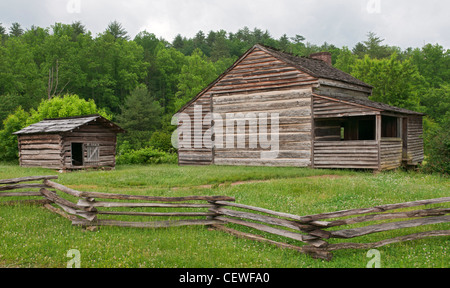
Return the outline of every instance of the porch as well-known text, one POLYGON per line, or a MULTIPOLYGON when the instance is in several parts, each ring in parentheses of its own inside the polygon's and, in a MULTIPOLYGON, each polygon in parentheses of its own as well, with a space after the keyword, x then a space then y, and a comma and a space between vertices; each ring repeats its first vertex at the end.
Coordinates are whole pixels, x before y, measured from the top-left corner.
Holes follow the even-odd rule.
POLYGON ((312 167, 317 168, 341 168, 387 170, 398 168, 403 164, 416 165, 423 161, 422 114, 415 112, 364 99, 356 99, 349 97, 326 96, 313 94, 313 140, 312 167))
POLYGON ((313 168, 346 168, 359 169, 388 170, 397 168, 402 165, 404 150, 403 129, 403 121, 408 121, 402 117, 384 116, 380 114, 376 115, 333 118, 317 118, 314 123, 315 129, 313 151, 313 168))

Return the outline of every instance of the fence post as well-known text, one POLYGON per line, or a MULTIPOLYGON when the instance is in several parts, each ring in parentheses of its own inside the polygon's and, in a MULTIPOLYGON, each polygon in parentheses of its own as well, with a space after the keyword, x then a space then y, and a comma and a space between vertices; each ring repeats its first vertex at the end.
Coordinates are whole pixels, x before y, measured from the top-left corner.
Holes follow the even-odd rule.
MULTIPOLYGON (((216 217, 219 216, 221 216, 216 212, 219 207, 220 209, 220 204, 219 206, 216 202, 218 201, 206 201, 210 204, 214 205, 214 207, 208 209, 208 213, 209 212, 216 214, 212 216, 207 216, 206 219, 209 220, 215 220, 216 217)), ((214 226, 216 225, 207 225, 206 227, 209 229, 214 229, 214 226)))
POLYGON ((84 197, 78 202, 79 204, 81 200, 84 204, 89 204, 80 208, 84 211, 89 215, 89 219, 87 221, 86 225, 82 225, 83 228, 89 231, 94 231, 98 230, 97 219, 98 221, 98 212, 97 208, 95 208, 93 204, 96 202, 95 198, 88 197, 84 197))

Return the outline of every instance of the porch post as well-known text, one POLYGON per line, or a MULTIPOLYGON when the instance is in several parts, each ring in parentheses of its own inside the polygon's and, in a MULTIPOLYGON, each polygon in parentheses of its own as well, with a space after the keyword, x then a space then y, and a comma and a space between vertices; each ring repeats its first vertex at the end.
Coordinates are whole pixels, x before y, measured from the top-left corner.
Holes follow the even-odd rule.
POLYGON ((377 114, 376 117, 376 127, 375 131, 376 135, 376 139, 378 147, 378 171, 381 171, 381 135, 382 125, 381 120, 382 122, 382 118, 381 114, 377 114))

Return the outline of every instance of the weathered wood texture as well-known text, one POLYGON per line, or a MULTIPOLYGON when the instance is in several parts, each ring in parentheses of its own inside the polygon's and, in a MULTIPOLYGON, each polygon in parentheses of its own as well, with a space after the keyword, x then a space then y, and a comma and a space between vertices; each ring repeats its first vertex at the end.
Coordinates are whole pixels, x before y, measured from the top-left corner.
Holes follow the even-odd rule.
POLYGON ((0 184, 15 184, 23 182, 28 182, 44 180, 51 179, 58 179, 58 176, 56 175, 54 175, 49 176, 35 176, 18 178, 10 179, 0 180, 0 184))
POLYGON ((111 131, 100 123, 93 122, 86 125, 78 127, 74 131, 62 134, 63 152, 63 160, 64 168, 71 169, 98 167, 115 167, 116 143, 117 134, 113 131, 111 131), (87 152, 86 146, 83 147, 83 165, 77 166, 72 163, 72 143, 78 143, 89 144, 98 146, 98 161, 90 163, 87 152))
POLYGON ((344 168, 379 169, 379 160, 378 141, 314 141, 314 168, 344 168))
POLYGON ((90 221, 81 219, 77 219, 72 221, 72 225, 91 226, 112 226, 121 227, 144 228, 164 228, 186 226, 206 226, 213 225, 222 224, 222 222, 218 220, 189 220, 167 221, 162 221, 140 222, 121 221, 113 220, 102 220, 90 221))
POLYGON ((382 138, 380 148, 380 160, 381 170, 385 170, 396 169, 402 165, 402 160, 403 146, 402 139, 398 138, 382 138))
MULTIPOLYGON (((49 187, 42 182, 48 179, 57 179, 59 176, 37 176, 25 177, 9 179, 0 180, 0 198, 7 197, 43 197, 39 190, 40 189, 49 187), (31 182, 38 182, 36 183, 29 183, 31 182)), ((43 201, 41 200, 24 200, 29 202, 36 201, 43 201)), ((7 202, 0 202, 1 203, 15 203, 12 200, 7 202)), ((23 202, 21 199, 15 202, 23 202)))
POLYGON ((367 100, 372 93, 371 88, 366 87, 341 81, 326 79, 319 79, 319 86, 313 88, 313 92, 321 95, 328 96, 341 96, 348 97, 348 96, 360 99, 367 100))
POLYGON ((245 165, 258 166, 262 165, 279 166, 310 166, 310 148, 311 111, 310 106, 311 96, 306 91, 311 92, 311 87, 317 83, 317 79, 293 67, 260 49, 256 48, 246 55, 212 85, 206 89, 183 111, 194 121, 195 106, 202 106, 202 120, 210 112, 217 113, 223 120, 225 134, 226 114, 230 113, 279 113, 280 121, 280 148, 281 152, 297 152, 297 155, 282 154, 278 159, 265 159, 255 155, 261 150, 249 149, 250 145, 246 142, 246 150, 237 151, 236 149, 216 150, 202 146, 194 147, 194 143, 200 143, 205 139, 211 143, 211 121, 204 121, 201 129, 192 128, 190 147, 181 148, 178 152, 180 165, 207 165, 211 164, 224 165, 245 165), (240 153, 232 155, 224 153, 234 151, 240 153), (297 94, 290 91, 303 90, 297 94), (293 147, 299 148, 294 151, 293 147))
POLYGON ((79 117, 45 120, 27 127, 22 130, 15 133, 18 137, 19 159, 21 167, 41 167, 60 170, 108 167, 111 168, 115 167, 116 139, 116 134, 124 131, 122 129, 111 122, 97 115, 89 117, 79 117), (72 143, 77 143, 78 151, 72 151, 72 143))
POLYGON ((210 89, 210 93, 217 95, 221 94, 225 95, 266 92, 275 90, 290 90, 301 89, 307 87, 311 87, 317 83, 318 79, 298 70, 285 62, 280 60, 259 48, 256 48, 247 55, 234 67, 212 87, 210 89))
POLYGON ((436 204, 450 203, 450 197, 415 201, 402 203, 382 205, 370 208, 355 209, 305 216, 300 216, 272 211, 267 209, 234 203, 218 201, 219 208, 209 210, 222 216, 213 217, 225 223, 230 223, 245 226, 260 231, 296 240, 307 244, 300 247, 295 245, 282 243, 267 239, 263 237, 221 226, 214 227, 217 229, 241 237, 274 244, 281 247, 293 249, 303 253, 307 253, 316 258, 331 260, 332 256, 331 251, 342 249, 364 249, 381 247, 389 244, 420 239, 428 237, 449 236, 450 232, 446 230, 442 231, 430 231, 401 236, 372 243, 348 243, 328 244, 327 239, 334 238, 349 239, 370 234, 407 228, 445 223, 450 223, 450 208, 437 208, 408 211, 404 211, 407 208, 436 204), (328 228, 366 222, 380 221, 389 219, 389 222, 379 222, 361 227, 327 231, 328 228), (258 213, 229 210, 226 206, 254 211, 258 213), (386 211, 398 210, 402 208, 402 212, 386 213, 386 211), (323 221, 333 217, 334 221, 323 221), (404 220, 394 222, 395 218, 404 220), (275 225, 282 228, 271 227, 275 225), (250 222, 244 220, 252 220, 250 222))
MULTIPOLYGON (((344 140, 370 139, 367 135, 358 137, 358 133, 366 129, 354 121, 354 117, 381 117, 381 112, 395 117, 409 117, 408 144, 410 148, 403 156, 411 163, 421 162, 423 158, 423 143, 420 138, 421 128, 416 117, 408 116, 419 114, 414 112, 371 101, 367 98, 372 94, 372 87, 321 61, 291 55, 261 45, 257 45, 248 51, 233 65, 185 106, 180 111, 191 124, 190 128, 184 127, 185 121, 180 121, 178 125, 186 129, 178 135, 180 146, 178 151, 179 165, 209 165, 286 166, 328 168, 352 168, 391 169, 398 164, 397 153, 391 158, 381 154, 388 147, 378 142, 378 155, 373 155, 373 144, 366 147, 355 147, 372 151, 367 154, 348 151, 350 155, 326 155, 329 159, 323 159, 323 155, 319 152, 316 166, 314 141, 341 141, 340 129, 345 121, 347 126, 344 140), (258 113, 279 113, 279 146, 276 155, 264 153, 264 149, 256 144, 258 136, 268 140, 272 126, 262 132, 251 128, 258 113), (234 117, 237 125, 231 126, 233 122, 227 116, 234 117), (245 125, 241 130, 238 126, 243 120, 245 125), (333 123, 327 123, 322 120, 329 120, 333 123), (227 130, 226 123, 231 123, 227 130), (379 158, 375 163, 375 157, 379 158)), ((396 135, 386 135, 382 137, 396 137, 396 135)), ((377 134, 382 131, 378 126, 377 134)))
POLYGON ((270 92, 254 94, 247 94, 228 96, 214 94, 213 101, 214 112, 222 115, 224 127, 222 131, 226 133, 226 137, 215 137, 214 164, 219 165, 274 166, 292 166, 303 167, 311 165, 311 89, 283 92, 270 92), (277 150, 274 154, 266 152, 277 150))
POLYGON ((415 117, 408 117, 407 132, 407 138, 408 140, 406 146, 407 148, 406 155, 403 156, 409 165, 416 165, 419 163, 423 162, 424 158, 424 144, 422 136, 423 134, 423 117, 419 116, 415 117))
POLYGON ((90 226, 111 226, 145 228, 155 228, 196 225, 206 225, 221 224, 220 220, 214 220, 210 217, 217 216, 217 214, 205 210, 217 208, 216 201, 234 201, 234 198, 226 196, 196 196, 174 197, 159 197, 140 195, 132 195, 92 192, 78 191, 46 179, 43 183, 47 186, 74 197, 79 198, 78 202, 74 203, 63 198, 57 195, 57 193, 42 189, 40 191, 43 196, 62 209, 47 207, 49 210, 59 214, 71 220, 73 225, 90 226), (102 219, 97 218, 101 215, 114 216, 159 217, 182 218, 178 220, 158 221, 137 221, 133 222, 120 220, 102 219), (148 211, 144 212, 124 211, 110 211, 115 208, 163 209, 183 209, 185 210, 170 212, 162 212, 148 211), (98 201, 95 199, 112 199, 117 202, 104 202, 98 201), (192 212, 188 212, 184 209, 203 209, 203 211, 192 212), (185 220, 186 217, 191 218, 204 218, 197 220, 185 220), (192 201, 201 201, 207 203, 187 203, 192 201), (154 201, 158 203, 140 202, 136 201, 154 201), (99 208, 105 208, 110 210, 100 211, 99 208))
POLYGON ((40 167, 54 169, 62 169, 64 165, 62 161, 63 147, 61 136, 57 134, 47 134, 45 135, 18 135, 19 158, 19 162, 22 167, 40 167))
POLYGON ((356 104, 352 104, 343 101, 322 96, 314 95, 313 100, 314 118, 337 118, 355 116, 375 115, 379 113, 379 110, 375 110, 375 109, 356 104))
MULTIPOLYGON (((178 165, 195 165, 199 166, 212 164, 213 158, 211 147, 204 145, 204 141, 211 141, 211 133, 209 132, 211 128, 211 119, 206 116, 212 112, 211 105, 211 93, 205 93, 192 104, 192 105, 185 109, 183 113, 187 115, 189 119, 181 118, 184 120, 188 121, 191 128, 189 134, 183 134, 179 133, 178 137, 179 141, 178 158, 178 165), (200 123, 200 125, 196 125, 193 123, 200 123), (182 146, 184 142, 186 146, 182 146)), ((184 122, 181 123, 185 126, 184 122)))
POLYGON ((339 119, 319 119, 321 120, 316 120, 314 123, 314 140, 317 141, 341 141, 341 120, 339 119))
MULTIPOLYGON (((45 199, 40 204, 50 211, 70 220, 72 224, 86 227, 109 226, 145 228, 161 228, 198 225, 208 226, 241 237, 274 244, 280 247, 292 249, 308 254, 315 258, 331 260, 332 256, 331 251, 342 249, 364 249, 380 247, 389 244, 429 237, 450 236, 449 230, 429 231, 401 236, 372 243, 347 243, 329 244, 326 240, 332 238, 348 239, 375 233, 450 222, 450 208, 442 207, 442 204, 450 203, 450 197, 414 201, 402 203, 382 205, 370 208, 361 208, 311 215, 302 216, 279 212, 263 208, 235 203, 234 198, 225 196, 206 196, 160 197, 130 195, 77 191, 51 181, 56 176, 38 176, 1 180, 0 191, 35 187, 40 188, 39 193, 45 199), (265 233, 279 236, 301 242, 304 246, 298 246, 268 239, 262 236, 236 230, 223 226, 228 223, 245 227, 265 233), (145 212, 100 210, 96 208, 121 208, 143 208, 163 209, 183 208, 208 209, 208 211, 192 212, 157 212, 151 211, 145 212), (165 221, 127 221, 112 219, 98 219, 99 215, 113 216, 160 217, 171 217, 165 221), (61 196, 55 191, 50 191, 44 187, 52 188, 69 195, 80 199, 77 204, 61 196), (440 207, 415 210, 405 210, 409 208, 440 203, 440 207), (357 228, 349 228, 338 230, 327 231, 328 228, 351 225, 358 224, 357 228), (127 202, 98 202, 92 197, 120 200, 127 202), (43 184, 19 184, 23 182, 43 181, 43 184), (364 222, 384 221, 388 222, 378 222, 365 226, 360 225, 364 222), (207 203, 179 203, 189 201, 207 201, 207 203), (157 203, 128 202, 129 201, 157 201, 157 203), (202 217, 203 219, 186 220, 185 217, 202 217), (400 212, 386 212, 400 209, 400 212), (405 220, 394 222, 395 218, 405 220), (173 220, 173 216, 181 219, 173 220), (235 208, 240 210, 228 209, 235 208)), ((29 191, 21 196, 37 196, 29 191)))

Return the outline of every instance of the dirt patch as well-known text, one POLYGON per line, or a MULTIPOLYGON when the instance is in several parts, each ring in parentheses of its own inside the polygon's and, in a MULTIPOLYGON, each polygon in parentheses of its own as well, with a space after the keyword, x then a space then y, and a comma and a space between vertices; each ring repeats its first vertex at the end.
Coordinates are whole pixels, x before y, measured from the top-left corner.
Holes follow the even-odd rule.
MULTIPOLYGON (((176 191, 180 190, 197 189, 214 189, 212 188, 231 186, 231 187, 240 185, 260 183, 266 183, 274 180, 293 179, 305 179, 303 178, 310 179, 322 178, 329 179, 337 179, 345 176, 333 175, 319 175, 317 176, 298 177, 290 178, 278 178, 266 180, 258 180, 238 181, 230 183, 211 184, 194 186, 182 187, 173 187, 169 190, 176 191)), ((79 191, 88 190, 95 190, 99 187, 95 185, 70 185, 71 188, 79 191)), ((150 189, 153 187, 133 187, 133 189, 150 189)), ((120 190, 120 188, 115 188, 114 190, 120 190)), ((160 188, 162 187, 157 187, 160 188)))
POLYGON ((320 178, 335 179, 341 178, 345 176, 333 175, 319 175, 317 176, 313 176, 305 177, 311 179, 320 178))
MULTIPOLYGON (((261 183, 266 183, 275 180, 281 180, 284 178, 277 178, 279 179, 262 180, 258 180, 240 181, 229 183, 214 184, 208 185, 204 185, 185 187, 175 187, 171 188, 171 190, 175 190, 192 189, 211 189, 216 187, 235 186, 248 184, 261 183)), ((310 179, 321 178, 332 179, 336 179, 344 177, 345 176, 333 175, 320 175, 316 176, 301 177, 289 178, 285 178, 288 179, 303 179, 305 178, 310 179)))
POLYGON ((240 181, 229 183, 214 184, 204 185, 195 186, 185 187, 172 187, 171 190, 193 189, 211 189, 217 187, 234 186, 248 184, 259 183, 263 183, 271 181, 272 180, 251 180, 247 181, 240 181))

